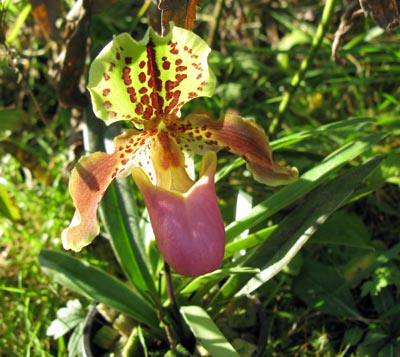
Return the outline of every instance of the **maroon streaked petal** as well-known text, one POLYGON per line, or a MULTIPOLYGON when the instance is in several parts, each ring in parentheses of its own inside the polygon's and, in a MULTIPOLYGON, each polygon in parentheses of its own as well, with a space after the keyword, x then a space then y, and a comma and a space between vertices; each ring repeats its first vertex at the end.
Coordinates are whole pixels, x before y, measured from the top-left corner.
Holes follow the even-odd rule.
POLYGON ((268 139, 263 129, 252 120, 228 114, 216 121, 205 115, 200 115, 194 114, 181 121, 176 131, 181 147, 185 150, 188 148, 194 152, 199 154, 203 154, 208 151, 217 151, 224 149, 233 153, 243 158, 247 162, 247 167, 253 174, 255 179, 262 183, 272 186, 287 184, 296 180, 298 176, 298 172, 296 168, 284 167, 279 165, 273 161, 272 154, 268 139))

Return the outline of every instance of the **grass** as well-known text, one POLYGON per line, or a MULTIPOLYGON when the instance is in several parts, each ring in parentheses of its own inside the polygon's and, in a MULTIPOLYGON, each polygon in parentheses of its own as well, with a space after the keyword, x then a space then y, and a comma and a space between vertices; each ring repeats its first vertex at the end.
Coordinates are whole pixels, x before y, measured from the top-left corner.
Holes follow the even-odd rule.
POLYGON ((44 338, 48 324, 54 317, 54 311, 68 298, 68 293, 62 289, 49 283, 49 279, 41 270, 37 261, 37 256, 42 247, 53 247, 60 250, 60 229, 68 221, 66 208, 70 205, 67 199, 66 189, 67 185, 65 181, 51 184, 42 183, 31 177, 22 175, 21 164, 12 157, 7 155, 2 158, 1 175, 5 181, 5 185, 11 194, 12 200, 20 212, 21 218, 18 222, 11 222, 5 218, 1 218, 1 283, 0 290, 2 295, 0 312, 1 320, 0 346, 3 353, 10 356, 18 356, 23 350, 26 355, 39 356, 51 355, 51 342, 48 338, 44 338))
MULTIPOLYGON (((331 61, 332 35, 337 27, 343 8, 341 4, 335 6, 328 32, 293 95, 283 116, 278 110, 301 63, 307 57, 322 11, 320 1, 289 2, 285 6, 273 1, 226 2, 216 24, 211 15, 214 2, 204 1, 195 31, 207 39, 210 24, 219 26, 211 38, 214 50, 209 60, 219 80, 217 94, 212 99, 192 102, 185 110, 201 107, 217 117, 228 109, 254 119, 267 130, 274 118, 280 117, 278 129, 271 135, 271 139, 282 139, 300 131, 316 129, 322 125, 356 117, 370 117, 373 124, 330 131, 280 149, 274 154, 282 161, 298 167, 303 173, 337 148, 364 134, 386 131, 387 137, 362 156, 348 163, 350 167, 381 153, 389 158, 368 180, 370 190, 357 192, 338 213, 337 220, 325 225, 325 231, 304 247, 285 271, 257 290, 257 298, 267 313, 266 355, 336 356, 361 355, 371 351, 385 353, 400 343, 400 332, 395 323, 398 319, 400 256, 397 251, 400 216, 398 210, 400 177, 399 52, 398 48, 399 30, 386 34, 379 31, 371 19, 359 19, 347 36, 339 56, 347 61, 342 68, 331 61), (350 316, 318 304, 339 287, 346 292, 340 301, 357 312, 350 316), (316 271, 338 283, 334 286, 318 283, 321 275, 311 275, 316 271), (354 244, 337 244, 341 235, 348 237, 354 244), (320 291, 310 296, 309 291, 320 291)), ((7 48, 2 47, 0 109, 12 109, 17 115, 14 124, 0 110, 0 192, 2 200, 0 207, 0 354, 8 356, 65 356, 66 339, 54 341, 45 334, 58 309, 75 295, 54 283, 38 267, 37 256, 42 248, 61 250, 60 233, 69 223, 74 208, 68 194, 68 176, 74 161, 81 155, 80 115, 78 110, 61 106, 57 100, 49 73, 56 52, 35 30, 32 14, 18 23, 20 35, 7 48), (15 48, 16 57, 8 51, 15 48)), ((145 30, 144 19, 135 19, 135 10, 124 4, 118 4, 93 18, 91 33, 94 54, 116 33, 127 31, 139 34, 145 30)), ((232 221, 235 195, 240 188, 252 195, 255 205, 269 194, 264 187, 250 180, 242 167, 228 178, 220 180, 217 187, 223 215, 227 222, 232 221)), ((3 30, 12 25, 20 11, 26 7, 26 1, 10 1, 7 16, 0 16, 3 30)), ((91 247, 83 254, 98 265, 106 266, 101 254, 91 247)), ((289 212, 279 212, 269 220, 271 226, 289 212)), ((220 156, 220 166, 231 161, 231 156, 220 156)), ((234 337, 249 331, 226 331, 234 337)))

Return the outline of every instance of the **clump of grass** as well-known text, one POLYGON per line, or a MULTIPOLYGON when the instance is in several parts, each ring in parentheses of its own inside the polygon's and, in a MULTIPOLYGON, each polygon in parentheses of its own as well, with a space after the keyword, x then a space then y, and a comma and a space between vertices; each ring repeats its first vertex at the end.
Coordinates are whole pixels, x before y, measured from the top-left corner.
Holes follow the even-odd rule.
MULTIPOLYGON (((38 253, 44 247, 52 247, 60 250, 59 234, 65 224, 70 204, 67 198, 67 187, 66 180, 62 180, 60 173, 55 170, 49 174, 53 177, 50 184, 44 183, 31 176, 29 171, 23 168, 20 163, 13 156, 5 155, 2 159, 0 173, 2 183, 10 195, 11 202, 19 212, 20 218, 14 221, 4 217, 0 217, 0 233, 2 237, 0 244, 0 289, 2 297, 0 307, 1 323, 0 328, 0 350, 7 355, 11 356, 24 355, 32 355, 37 356, 48 355, 52 348, 50 339, 45 337, 47 327, 55 315, 57 308, 69 296, 66 291, 51 284, 48 277, 40 270, 37 260, 38 253)), ((53 153, 58 157, 57 161, 62 161, 63 155, 59 153, 53 153)))

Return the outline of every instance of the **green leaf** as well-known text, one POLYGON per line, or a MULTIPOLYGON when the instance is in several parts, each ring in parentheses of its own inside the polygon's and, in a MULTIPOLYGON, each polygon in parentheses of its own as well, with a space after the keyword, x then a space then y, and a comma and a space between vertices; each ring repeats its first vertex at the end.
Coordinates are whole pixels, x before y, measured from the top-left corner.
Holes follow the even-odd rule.
POLYGON ((29 120, 27 113, 17 109, 8 109, 0 108, 0 131, 3 131, 8 130, 13 131, 21 128, 22 125, 27 123, 29 120))
POLYGON ((19 12, 18 16, 14 22, 11 29, 8 33, 6 39, 6 43, 10 45, 18 38, 18 34, 19 34, 22 27, 26 21, 30 13, 32 8, 31 4, 28 4, 23 7, 23 9, 19 12))
POLYGON ((151 28, 147 31, 143 39, 137 43, 128 33, 117 35, 101 52, 90 67, 88 88, 92 97, 93 107, 96 115, 108 124, 120 120, 132 120, 139 128, 146 121, 152 119, 160 120, 160 114, 180 116, 180 109, 183 104, 198 96, 210 96, 214 93, 216 81, 214 75, 208 68, 207 59, 210 49, 203 40, 192 32, 175 26, 165 37, 159 37, 151 28))
POLYGON ((305 259, 301 273, 294 282, 293 288, 295 292, 301 299, 305 301, 310 308, 329 314, 336 316, 359 318, 360 316, 349 288, 341 288, 347 282, 340 276, 335 268, 318 262, 309 258, 305 259))
POLYGON ((225 248, 224 259, 229 258, 236 254, 240 253, 240 251, 249 249, 254 247, 258 245, 262 242, 269 238, 272 233, 277 227, 276 225, 262 229, 255 233, 250 234, 247 236, 233 241, 227 244, 225 248))
POLYGON ((21 219, 21 214, 19 209, 17 205, 16 205, 6 189, 6 185, 4 185, 0 181, 0 215, 4 216, 12 221, 17 221, 21 219))
POLYGON ((156 310, 144 300, 141 296, 118 280, 101 270, 92 266, 85 262, 64 253, 48 250, 42 250, 39 255, 39 262, 44 271, 57 282, 72 290, 93 300, 104 304, 130 316, 136 320, 147 325, 153 329, 153 332, 160 335, 159 325, 156 310))
POLYGON ((193 279, 178 293, 181 295, 189 295, 197 291, 202 285, 207 284, 213 284, 222 278, 230 277, 233 274, 254 274, 260 271, 258 269, 243 267, 232 267, 234 268, 223 269, 219 269, 212 272, 193 279))
POLYGON ((242 288, 247 279, 243 276, 234 276, 229 279, 220 290, 215 299, 227 299, 236 294, 239 295, 252 292, 274 276, 283 269, 317 229, 328 217, 332 213, 349 198, 352 193, 360 184, 379 164, 383 158, 376 158, 366 163, 343 174, 328 184, 316 190, 309 195, 304 203, 298 207, 283 220, 275 231, 271 235, 268 240, 259 246, 243 263, 244 265, 262 269, 262 271, 253 278, 242 288))
POLYGON ((353 118, 327 124, 319 126, 315 128, 308 130, 301 131, 275 140, 271 142, 271 147, 274 151, 302 141, 308 138, 323 134, 324 133, 331 133, 338 130, 352 128, 357 127, 359 130, 364 127, 370 126, 374 123, 372 119, 367 117, 353 118))
POLYGON ((339 211, 334 213, 318 230, 311 238, 309 242, 311 243, 344 245, 345 246, 356 247, 365 249, 374 250, 370 243, 371 238, 368 230, 361 218, 355 214, 343 211, 339 211))
POLYGON ((182 306, 180 310, 186 322, 202 346, 213 356, 238 357, 239 355, 225 337, 205 310, 198 306, 182 306))
POLYGON ((394 153, 389 153, 386 159, 378 169, 374 173, 371 178, 372 183, 376 186, 379 186, 386 182, 395 184, 400 185, 400 154, 394 153))
POLYGON ((227 240, 229 242, 245 230, 255 226, 283 208, 291 204, 318 186, 329 175, 335 172, 346 163, 358 156, 385 136, 384 134, 372 134, 344 146, 333 153, 326 158, 317 166, 303 174, 297 181, 285 187, 257 205, 253 207, 249 215, 239 220, 233 222, 226 228, 227 240))

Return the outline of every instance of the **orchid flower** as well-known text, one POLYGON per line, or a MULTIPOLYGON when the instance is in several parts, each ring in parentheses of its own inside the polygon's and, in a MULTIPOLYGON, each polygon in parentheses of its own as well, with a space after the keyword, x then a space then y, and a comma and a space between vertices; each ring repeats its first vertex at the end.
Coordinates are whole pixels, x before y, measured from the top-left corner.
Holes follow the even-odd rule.
POLYGON ((253 121, 228 114, 215 121, 206 115, 192 114, 180 120, 180 109, 187 101, 200 96, 211 96, 214 92, 216 83, 214 74, 208 67, 207 59, 210 49, 202 39, 190 31, 174 26, 167 36, 159 37, 152 29, 148 30, 143 40, 137 42, 126 33, 116 36, 101 52, 91 65, 88 85, 95 114, 108 124, 123 120, 131 123, 133 127, 114 139, 114 153, 96 152, 80 159, 72 173, 69 188, 76 210, 70 226, 63 231, 62 240, 64 248, 78 251, 90 243, 100 233, 96 213, 101 198, 114 178, 132 176, 144 198, 159 250, 166 262, 178 273, 188 276, 198 276, 217 269, 223 260, 225 241, 225 231, 215 192, 214 178, 217 163, 216 152, 224 149, 242 157, 257 181, 273 186, 289 183, 297 178, 297 169, 280 166, 273 162, 268 140, 263 130, 253 121), (194 179, 193 154, 203 155, 198 181, 194 179))

